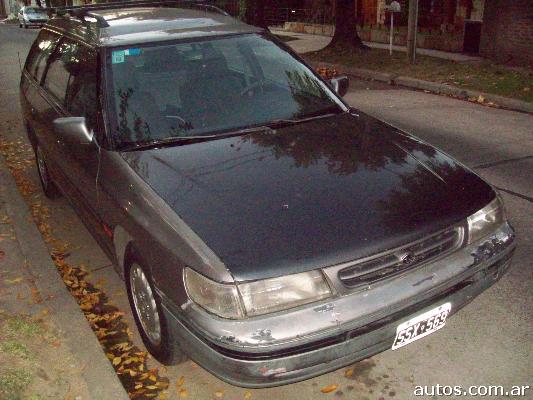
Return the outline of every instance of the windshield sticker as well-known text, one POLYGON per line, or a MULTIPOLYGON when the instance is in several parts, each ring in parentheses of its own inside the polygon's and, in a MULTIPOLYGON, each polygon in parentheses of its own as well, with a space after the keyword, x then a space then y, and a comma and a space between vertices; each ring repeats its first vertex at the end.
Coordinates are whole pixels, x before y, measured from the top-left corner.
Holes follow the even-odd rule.
POLYGON ((139 48, 129 48, 131 49, 126 49, 124 52, 126 56, 137 56, 141 54, 141 49, 139 48))
POLYGON ((125 51, 123 50, 112 51, 112 64, 123 63, 125 60, 125 51))

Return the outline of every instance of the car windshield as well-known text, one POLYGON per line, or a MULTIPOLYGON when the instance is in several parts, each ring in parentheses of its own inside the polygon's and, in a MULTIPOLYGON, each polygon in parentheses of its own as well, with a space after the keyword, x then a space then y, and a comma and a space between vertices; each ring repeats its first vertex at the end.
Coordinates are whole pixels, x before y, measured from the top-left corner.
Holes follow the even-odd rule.
POLYGON ((346 107, 312 71, 266 36, 252 34, 174 44, 155 44, 111 50, 107 61, 109 70, 112 107, 111 120, 112 129, 119 144, 124 147, 146 142, 191 137, 205 136, 258 126, 281 120, 294 120, 344 111, 346 107))
POLYGON ((26 13, 39 14, 43 14, 47 12, 43 9, 39 8, 26 8, 25 11, 26 13))

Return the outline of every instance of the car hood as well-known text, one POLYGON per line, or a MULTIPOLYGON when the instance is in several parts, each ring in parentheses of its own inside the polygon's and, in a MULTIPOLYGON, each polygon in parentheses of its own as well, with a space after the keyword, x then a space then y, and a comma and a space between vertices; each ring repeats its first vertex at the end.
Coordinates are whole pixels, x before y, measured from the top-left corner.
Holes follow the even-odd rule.
POLYGON ((260 279, 305 271, 352 260, 401 245, 456 223, 486 205, 495 195, 492 189, 476 175, 433 147, 386 124, 363 114, 357 116, 345 113, 333 117, 295 125, 273 131, 192 144, 122 153, 123 158, 153 189, 205 242, 220 257, 237 281, 260 279))

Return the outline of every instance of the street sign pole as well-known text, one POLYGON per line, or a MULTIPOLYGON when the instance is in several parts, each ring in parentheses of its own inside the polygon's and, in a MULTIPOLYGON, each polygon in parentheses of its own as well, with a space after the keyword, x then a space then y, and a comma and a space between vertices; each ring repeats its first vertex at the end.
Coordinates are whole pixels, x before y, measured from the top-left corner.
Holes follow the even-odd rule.
POLYGON ((393 53, 392 49, 393 47, 394 25, 394 13, 399 13, 401 10, 401 6, 399 2, 395 0, 390 3, 386 8, 390 13, 390 22, 391 20, 390 27, 390 39, 389 52, 391 56, 393 53))
POLYGON ((391 19, 390 36, 390 41, 389 52, 391 56, 392 54, 393 41, 394 23, 394 13, 391 13, 391 19))
POLYGON ((408 23, 407 48, 407 54, 409 62, 415 63, 416 59, 416 37, 417 33, 418 11, 418 0, 409 0, 408 23))

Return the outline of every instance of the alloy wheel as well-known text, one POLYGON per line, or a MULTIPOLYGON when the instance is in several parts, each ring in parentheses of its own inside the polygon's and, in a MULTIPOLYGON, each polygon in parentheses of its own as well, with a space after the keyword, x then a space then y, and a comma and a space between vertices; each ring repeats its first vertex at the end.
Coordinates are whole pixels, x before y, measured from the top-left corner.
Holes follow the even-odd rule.
POLYGON ((131 268, 129 276, 131 290, 131 294, 133 299, 135 312, 145 334, 153 345, 158 346, 161 342, 161 325, 159 315, 155 298, 147 277, 142 269, 139 265, 134 263, 131 268))

